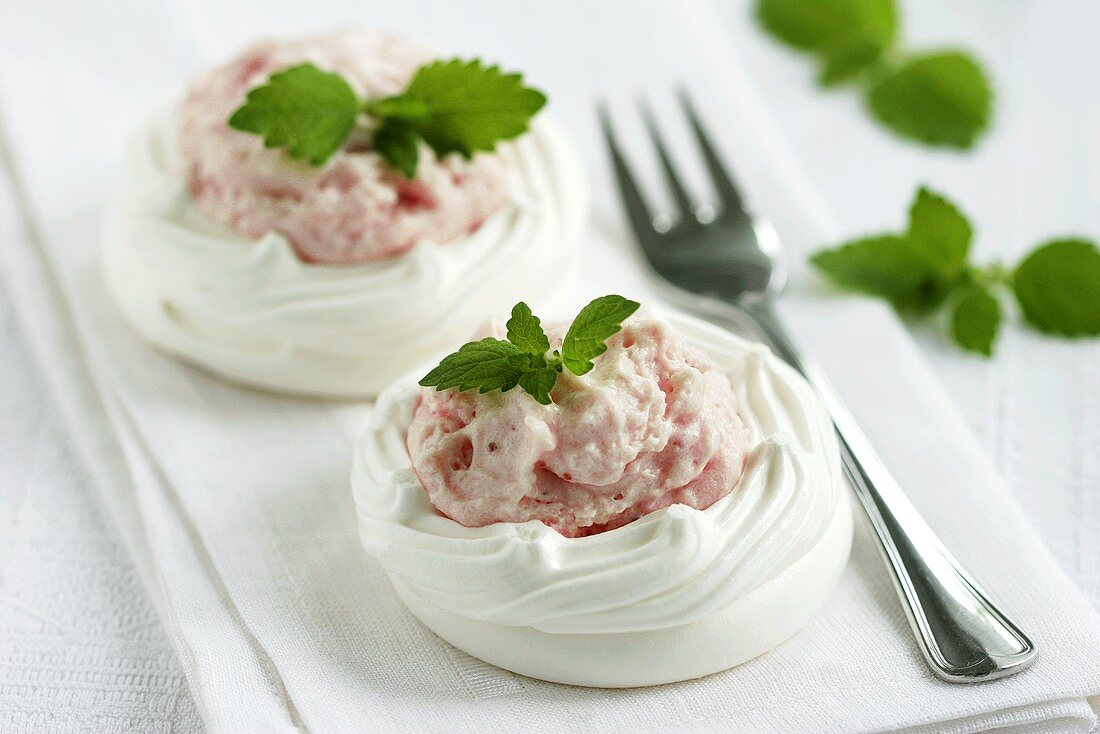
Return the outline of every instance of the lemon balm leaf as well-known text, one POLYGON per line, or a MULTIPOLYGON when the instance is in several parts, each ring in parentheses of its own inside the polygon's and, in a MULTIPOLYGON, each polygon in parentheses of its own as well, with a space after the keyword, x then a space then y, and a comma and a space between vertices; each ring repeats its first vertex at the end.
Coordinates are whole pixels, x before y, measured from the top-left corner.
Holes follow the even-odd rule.
POLYGON ((1002 318, 1002 309, 1000 301, 984 286, 975 285, 965 292, 954 308, 951 319, 951 333, 956 342, 965 349, 987 356, 992 356, 993 346, 1002 318))
POLYGON ((323 165, 343 144, 354 124, 360 105, 355 92, 339 74, 323 71, 309 62, 272 74, 266 83, 249 91, 244 104, 233 113, 228 122, 231 128, 262 136, 266 148, 284 148, 288 155, 316 166, 323 165))
POLYGON ((550 347, 548 338, 541 326, 541 322, 538 317, 534 316, 527 304, 520 302, 513 307, 510 318, 507 323, 507 340, 521 350, 535 355, 544 356, 550 347))
POLYGON ((1013 286, 1024 316, 1030 324, 1044 332, 1071 337, 1100 335, 1100 252, 1095 243, 1082 239, 1061 239, 1049 242, 1035 249, 1018 265, 1013 278, 1013 286))
POLYGON ((440 157, 454 151, 468 158, 476 151, 492 151, 499 141, 515 138, 528 130, 530 119, 546 104, 546 96, 539 90, 525 86, 521 74, 502 72, 498 66, 486 66, 478 59, 467 61, 454 59, 430 63, 420 68, 405 91, 399 95, 368 104, 367 109, 383 118, 398 117, 407 121, 440 157))
POLYGON ((434 388, 439 391, 456 387, 459 391, 474 390, 484 393, 494 390, 506 391, 516 386, 524 371, 524 362, 515 358, 524 355, 517 347, 509 342, 493 338, 487 338, 468 343, 446 357, 419 382, 421 386, 434 388))
POLYGON ((544 405, 549 405, 552 401, 549 393, 555 385, 559 373, 551 367, 543 367, 527 371, 519 377, 519 385, 538 402, 544 405))
POLYGON ((944 278, 954 279, 966 265, 973 232, 969 220, 956 206, 945 197, 932 191, 921 186, 910 209, 909 220, 908 240, 913 249, 939 271, 944 278))
POLYGON ((900 136, 931 145, 969 149, 988 126, 992 110, 992 88, 984 70, 974 58, 962 51, 949 50, 915 56, 882 76, 868 91, 867 102, 872 113, 881 123, 900 136))
POLYGON ((608 295, 594 300, 584 307, 572 323, 564 339, 561 352, 562 364, 579 377, 593 368, 592 360, 605 352, 607 348, 605 341, 620 330, 622 322, 637 310, 641 304, 617 295, 608 295))

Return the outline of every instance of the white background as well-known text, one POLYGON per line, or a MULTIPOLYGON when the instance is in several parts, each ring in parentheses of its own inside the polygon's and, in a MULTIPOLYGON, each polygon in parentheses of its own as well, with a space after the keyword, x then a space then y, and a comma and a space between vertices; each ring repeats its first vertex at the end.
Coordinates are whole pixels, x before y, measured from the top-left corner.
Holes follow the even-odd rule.
MULTIPOLYGON (((1025 2, 1021 0, 904 1, 903 36, 910 47, 932 47, 955 43, 974 49, 991 68, 997 92, 995 128, 974 153, 961 156, 898 143, 867 120, 857 95, 848 91, 820 92, 812 85, 812 64, 768 41, 748 19, 747 2, 722 2, 730 40, 751 71, 784 134, 848 235, 901 227, 914 187, 923 182, 954 198, 976 223, 976 256, 1010 262, 1044 238, 1070 233, 1100 238, 1100 107, 1093 40, 1100 10, 1091 2, 1025 2)), ((89 484, 73 458, 5 301, 0 301, 0 413, 21 418, 3 423, 0 467, 0 730, 63 725, 82 730, 194 730, 199 723, 177 664, 111 527, 101 518, 89 484), (89 590, 82 606, 60 608, 53 601, 59 590, 78 581, 89 590), (81 665, 84 659, 102 660, 105 653, 118 663, 113 675, 81 665), (106 649, 92 652, 65 644, 68 638, 85 640, 91 631, 106 649), (40 567, 44 558, 54 571, 48 577, 20 575, 24 566, 40 567), (38 680, 38 664, 60 678, 38 680), (66 659, 66 673, 57 673, 56 657, 66 659)), ((912 326, 926 354, 1066 570, 1095 603, 1100 603, 1100 415, 1100 343, 1071 343, 1041 337, 1010 321, 991 361, 958 352, 943 337, 942 325, 934 320, 912 326)), ((14 201, 1 201, 0 236, 16 225, 14 201)))

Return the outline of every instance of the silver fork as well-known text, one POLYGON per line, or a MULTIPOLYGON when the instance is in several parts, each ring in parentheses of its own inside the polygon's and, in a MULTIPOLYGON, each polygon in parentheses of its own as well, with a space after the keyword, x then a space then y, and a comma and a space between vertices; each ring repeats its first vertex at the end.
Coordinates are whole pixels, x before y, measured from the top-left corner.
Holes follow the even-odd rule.
POLYGON ((816 388, 832 417, 837 432, 845 472, 878 540, 878 545, 924 658, 938 677, 949 682, 979 682, 1006 676, 1026 668, 1037 651, 1031 640, 993 604, 945 548, 907 498, 839 398, 820 368, 803 354, 788 335, 773 306, 787 279, 777 236, 767 221, 749 212, 685 92, 678 97, 721 205, 717 211, 693 200, 679 174, 646 102, 639 107, 676 210, 676 220, 653 216, 630 170, 612 128, 606 105, 598 104, 599 118, 627 216, 644 255, 658 276, 685 295, 718 299, 746 314, 778 355, 796 369, 816 388))

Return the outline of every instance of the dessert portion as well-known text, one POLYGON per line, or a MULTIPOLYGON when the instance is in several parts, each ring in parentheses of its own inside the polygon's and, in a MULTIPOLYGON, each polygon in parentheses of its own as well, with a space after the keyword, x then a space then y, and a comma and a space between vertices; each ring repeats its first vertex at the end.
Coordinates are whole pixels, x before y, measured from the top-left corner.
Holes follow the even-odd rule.
POLYGON ((547 98, 516 75, 478 61, 440 60, 429 51, 392 33, 365 29, 350 29, 305 38, 262 41, 195 80, 179 100, 151 117, 130 142, 124 177, 105 221, 103 263, 109 289, 127 319, 153 344, 236 382, 295 394, 370 397, 414 364, 445 348, 454 333, 471 333, 484 318, 527 296, 549 305, 570 278, 587 210, 586 178, 571 145, 541 109, 547 98))
MULTIPOLYGON (((418 401, 408 432, 408 446, 414 470, 435 508, 467 527, 538 520, 567 537, 580 537, 616 528, 675 503, 703 510, 732 491, 740 476, 748 446, 748 433, 741 421, 729 379, 665 323, 651 318, 632 318, 607 342, 608 350, 583 377, 564 370, 553 390, 551 405, 541 405, 522 390, 486 393, 425 390, 418 401)), ((560 349, 567 329, 563 325, 549 330, 550 349, 560 349)), ((483 330, 482 336, 505 337, 503 324, 483 330)))
POLYGON ((400 94, 420 68, 434 60, 431 51, 398 36, 371 29, 356 29, 283 41, 265 40, 253 45, 227 63, 208 71, 192 83, 180 107, 178 144, 181 164, 194 205, 202 214, 242 236, 254 239, 274 231, 284 236, 303 261, 333 264, 360 264, 399 256, 423 240, 442 243, 475 231, 488 216, 501 208, 508 196, 507 162, 496 153, 480 153, 467 160, 456 152, 439 158, 421 141, 415 179, 389 164, 370 143, 378 128, 372 120, 357 120, 350 134, 321 167, 289 159, 284 150, 265 147, 257 137, 226 124, 250 91, 263 85, 273 74, 306 62, 341 76, 360 99, 381 99, 400 94))
POLYGON ((729 668, 767 651, 800 629, 824 603, 846 565, 852 531, 850 508, 841 484, 837 443, 830 420, 809 385, 765 348, 679 314, 638 313, 623 298, 607 297, 587 306, 568 328, 546 328, 520 303, 504 329, 492 325, 425 375, 403 377, 380 394, 372 422, 355 455, 352 482, 364 548, 382 565, 400 597, 413 614, 450 643, 486 661, 526 675, 576 685, 628 687, 690 679, 729 668))

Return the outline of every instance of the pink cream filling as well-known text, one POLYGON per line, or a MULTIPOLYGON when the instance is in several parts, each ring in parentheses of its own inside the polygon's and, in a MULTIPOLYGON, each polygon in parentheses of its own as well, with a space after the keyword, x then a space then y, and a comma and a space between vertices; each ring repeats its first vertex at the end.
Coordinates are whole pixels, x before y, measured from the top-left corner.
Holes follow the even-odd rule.
MULTIPOLYGON (((416 474, 437 510, 465 526, 478 527, 498 522, 539 520, 568 537, 580 537, 619 527, 647 514, 677 503, 703 510, 732 491, 743 470, 749 435, 737 413, 736 399, 727 377, 661 321, 633 318, 609 342, 608 351, 596 360, 593 370, 581 378, 564 371, 553 390, 554 405, 542 406, 520 389, 487 393, 424 390, 420 397, 406 439, 416 474)), ((552 347, 560 347, 563 328, 550 332, 552 347)), ((486 335, 504 336, 500 327, 490 327, 486 335)))
POLYGON ((360 28, 293 40, 258 42, 229 62, 195 79, 179 109, 179 149, 189 190, 196 207, 209 218, 248 238, 258 238, 271 231, 283 234, 303 261, 330 264, 359 264, 400 256, 423 240, 444 243, 471 232, 502 206, 508 197, 507 167, 496 154, 478 154, 469 162, 454 154, 440 160, 422 144, 417 178, 410 182, 369 149, 369 131, 356 129, 345 146, 319 168, 291 159, 279 150, 265 148, 260 137, 228 128, 227 121, 251 88, 263 84, 274 71, 308 61, 325 70, 340 73, 362 99, 400 93, 419 66, 433 59, 432 53, 397 36, 360 28))

